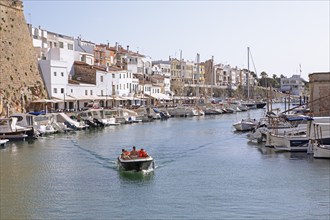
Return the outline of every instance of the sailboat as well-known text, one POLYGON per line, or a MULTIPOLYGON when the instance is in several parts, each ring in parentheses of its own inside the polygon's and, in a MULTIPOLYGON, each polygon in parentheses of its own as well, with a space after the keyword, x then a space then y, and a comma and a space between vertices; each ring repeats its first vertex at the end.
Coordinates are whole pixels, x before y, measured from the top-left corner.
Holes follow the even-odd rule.
POLYGON ((263 108, 265 107, 267 103, 265 102, 261 102, 259 101, 257 102, 253 100, 250 100, 250 85, 249 81, 250 77, 249 63, 249 59, 251 54, 250 49, 251 48, 247 47, 248 68, 247 75, 247 101, 242 103, 244 105, 250 109, 256 109, 263 108))
MULTIPOLYGON (((251 119, 250 116, 250 114, 247 115, 249 116, 247 119, 243 119, 233 124, 234 128, 238 131, 250 131, 254 129, 258 125, 258 121, 255 119, 251 119)), ((250 93, 249 84, 249 61, 250 51, 249 47, 247 48, 248 52, 248 64, 247 79, 248 101, 241 104, 243 105, 250 109, 254 109, 257 108, 257 104, 255 102, 251 102, 249 99, 250 93)))

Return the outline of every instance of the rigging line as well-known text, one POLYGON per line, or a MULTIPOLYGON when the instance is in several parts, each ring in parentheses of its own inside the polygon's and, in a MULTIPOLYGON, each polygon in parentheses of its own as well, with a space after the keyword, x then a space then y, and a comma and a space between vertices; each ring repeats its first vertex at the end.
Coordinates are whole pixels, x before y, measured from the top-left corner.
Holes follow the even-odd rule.
POLYGON ((255 73, 257 76, 257 72, 254 61, 252 56, 251 49, 249 51, 252 61, 254 68, 255 73))

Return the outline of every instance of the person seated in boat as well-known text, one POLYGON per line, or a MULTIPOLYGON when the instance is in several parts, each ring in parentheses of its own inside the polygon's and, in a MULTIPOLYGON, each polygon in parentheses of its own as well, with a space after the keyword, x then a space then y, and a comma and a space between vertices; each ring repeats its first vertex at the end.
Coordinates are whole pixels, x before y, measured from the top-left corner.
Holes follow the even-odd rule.
POLYGON ((130 154, 127 150, 123 149, 122 150, 121 158, 124 159, 130 159, 130 154))
POLYGON ((137 152, 139 153, 139 157, 148 157, 148 155, 146 151, 145 152, 143 148, 142 148, 137 152))
POLYGON ((138 151, 137 153, 136 148, 134 145, 133 148, 131 152, 130 153, 131 158, 138 157, 138 151))

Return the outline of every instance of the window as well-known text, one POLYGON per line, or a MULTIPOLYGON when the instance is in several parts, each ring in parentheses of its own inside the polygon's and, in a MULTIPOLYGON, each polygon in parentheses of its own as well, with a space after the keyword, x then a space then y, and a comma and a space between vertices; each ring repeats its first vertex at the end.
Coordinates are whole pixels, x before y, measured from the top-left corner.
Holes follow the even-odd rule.
POLYGON ((101 90, 101 96, 103 96, 103 90, 101 90))
POLYGON ((68 50, 73 50, 73 44, 68 44, 68 50))
POLYGON ((85 91, 85 95, 87 96, 88 95, 88 91, 86 89, 85 91))
POLYGON ((73 89, 71 89, 71 93, 73 93, 73 89))
POLYGON ((103 76, 100 76, 100 81, 103 82, 103 76))
POLYGON ((90 95, 93 95, 93 90, 90 90, 90 95))
POLYGON ((57 93, 57 88, 55 88, 53 89, 54 93, 57 93))
POLYGON ((49 47, 52 48, 53 46, 52 42, 50 40, 49 45, 49 47))
POLYGON ((61 76, 64 77, 64 72, 61 72, 61 76))
POLYGON ((64 48, 64 46, 63 42, 59 42, 59 46, 60 48, 64 48))
POLYGON ((61 88, 61 94, 65 93, 64 92, 64 88, 61 88))
POLYGON ((115 74, 112 74, 112 78, 114 79, 115 78, 115 74))
POLYGON ((57 44, 58 43, 54 42, 54 48, 57 48, 57 44))

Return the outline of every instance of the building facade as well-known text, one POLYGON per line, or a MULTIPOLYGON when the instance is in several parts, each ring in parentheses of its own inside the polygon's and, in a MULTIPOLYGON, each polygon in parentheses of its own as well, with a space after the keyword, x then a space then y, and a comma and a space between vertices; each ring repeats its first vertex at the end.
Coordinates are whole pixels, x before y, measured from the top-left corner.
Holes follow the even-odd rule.
POLYGON ((303 79, 299 76, 301 75, 293 75, 292 77, 288 78, 281 78, 281 91, 286 93, 290 93, 291 95, 302 96, 305 88, 304 89, 304 84, 303 79))

